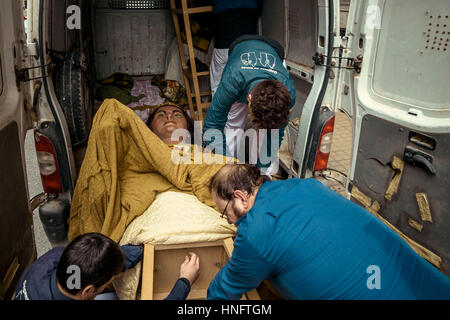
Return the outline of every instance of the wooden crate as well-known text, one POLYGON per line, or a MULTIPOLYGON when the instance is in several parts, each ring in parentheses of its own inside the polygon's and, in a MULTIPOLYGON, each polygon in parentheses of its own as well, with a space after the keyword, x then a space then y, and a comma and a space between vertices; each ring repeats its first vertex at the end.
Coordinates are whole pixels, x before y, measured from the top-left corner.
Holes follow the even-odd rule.
MULTIPOLYGON (((179 272, 180 266, 188 252, 195 252, 200 258, 200 274, 198 278, 191 288, 190 293, 187 298, 189 300, 199 300, 206 299, 208 286, 219 270, 224 266, 231 255, 233 248, 233 241, 232 238, 210 242, 204 242, 169 245, 159 245, 145 244, 143 262, 141 300, 162 300, 168 296, 179 276, 179 272)), ((260 298, 256 289, 245 294, 242 299, 259 300, 260 298)))

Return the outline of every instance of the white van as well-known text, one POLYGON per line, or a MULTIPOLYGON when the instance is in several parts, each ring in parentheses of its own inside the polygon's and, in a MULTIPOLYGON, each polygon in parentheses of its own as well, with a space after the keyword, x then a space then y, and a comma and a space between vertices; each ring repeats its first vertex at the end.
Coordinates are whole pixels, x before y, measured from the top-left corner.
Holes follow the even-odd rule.
MULTIPOLYGON (((327 165, 335 112, 343 112, 352 120, 352 156, 348 175, 343 178, 347 197, 362 205, 399 232, 414 249, 446 275, 450 275, 450 49, 450 2, 446 0, 264 0, 259 26, 260 34, 276 40, 285 47, 287 67, 296 83, 297 97, 292 119, 299 118, 298 126, 290 123, 285 135, 289 143, 281 160, 282 176, 304 178, 336 173, 327 165)), ((95 99, 96 82, 115 72, 127 73, 135 77, 150 77, 156 74, 167 74, 173 52, 175 35, 169 0, 25 0, 3 0, 0 6, 0 204, 0 298, 10 298, 22 273, 36 258, 32 212, 39 204, 41 221, 52 245, 65 244, 70 205, 88 137, 91 122, 98 103, 95 99), (33 129, 40 170, 45 194, 33 201, 29 200, 24 152, 24 138, 28 129, 33 129), (27 8, 27 38, 24 26, 24 4, 27 8), (77 13, 81 18, 77 26, 77 13)))

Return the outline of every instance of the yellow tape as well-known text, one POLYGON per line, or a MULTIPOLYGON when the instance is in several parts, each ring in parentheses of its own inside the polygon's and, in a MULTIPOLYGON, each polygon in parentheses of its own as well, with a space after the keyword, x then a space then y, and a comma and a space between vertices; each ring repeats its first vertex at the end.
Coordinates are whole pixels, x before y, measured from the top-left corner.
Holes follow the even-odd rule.
POLYGON ((375 200, 372 205, 372 199, 368 196, 363 193, 354 185, 352 188, 351 196, 363 204, 366 210, 370 212, 378 218, 390 228, 396 232, 403 240, 407 242, 416 253, 431 263, 439 269, 441 268, 442 259, 437 255, 428 249, 419 244, 411 239, 405 235, 388 221, 381 216, 378 212, 380 208, 380 204, 375 200))
POLYGON ((416 193, 416 197, 420 212, 422 221, 425 221, 432 222, 432 218, 429 203, 426 194, 422 193, 416 193))
POLYGON ((392 163, 392 168, 397 171, 390 183, 385 193, 385 197, 387 200, 391 200, 393 195, 397 192, 398 188, 401 178, 404 166, 404 161, 399 158, 395 156, 394 157, 392 163))
POLYGON ((416 230, 420 232, 422 231, 423 227, 421 224, 414 220, 410 218, 408 220, 409 225, 416 230))

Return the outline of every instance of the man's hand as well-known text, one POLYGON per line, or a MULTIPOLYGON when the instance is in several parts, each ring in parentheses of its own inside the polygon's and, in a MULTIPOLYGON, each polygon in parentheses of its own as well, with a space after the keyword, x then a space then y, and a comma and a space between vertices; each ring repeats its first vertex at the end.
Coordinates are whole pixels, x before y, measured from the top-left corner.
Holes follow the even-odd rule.
POLYGON ((190 252, 188 256, 186 256, 184 262, 181 264, 180 269, 180 278, 185 278, 189 281, 191 286, 192 286, 194 282, 195 282, 199 275, 199 257, 194 253, 190 252))

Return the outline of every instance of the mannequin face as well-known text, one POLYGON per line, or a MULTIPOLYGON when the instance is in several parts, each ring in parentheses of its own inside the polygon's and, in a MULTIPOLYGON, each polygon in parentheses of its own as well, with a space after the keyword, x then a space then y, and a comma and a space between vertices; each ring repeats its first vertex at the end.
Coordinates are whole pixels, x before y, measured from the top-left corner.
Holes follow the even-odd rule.
POLYGON ((151 123, 151 128, 154 133, 167 144, 178 143, 181 141, 172 141, 171 138, 173 132, 178 129, 187 129, 187 120, 184 115, 178 107, 172 106, 164 106, 159 108, 154 117, 151 123))

